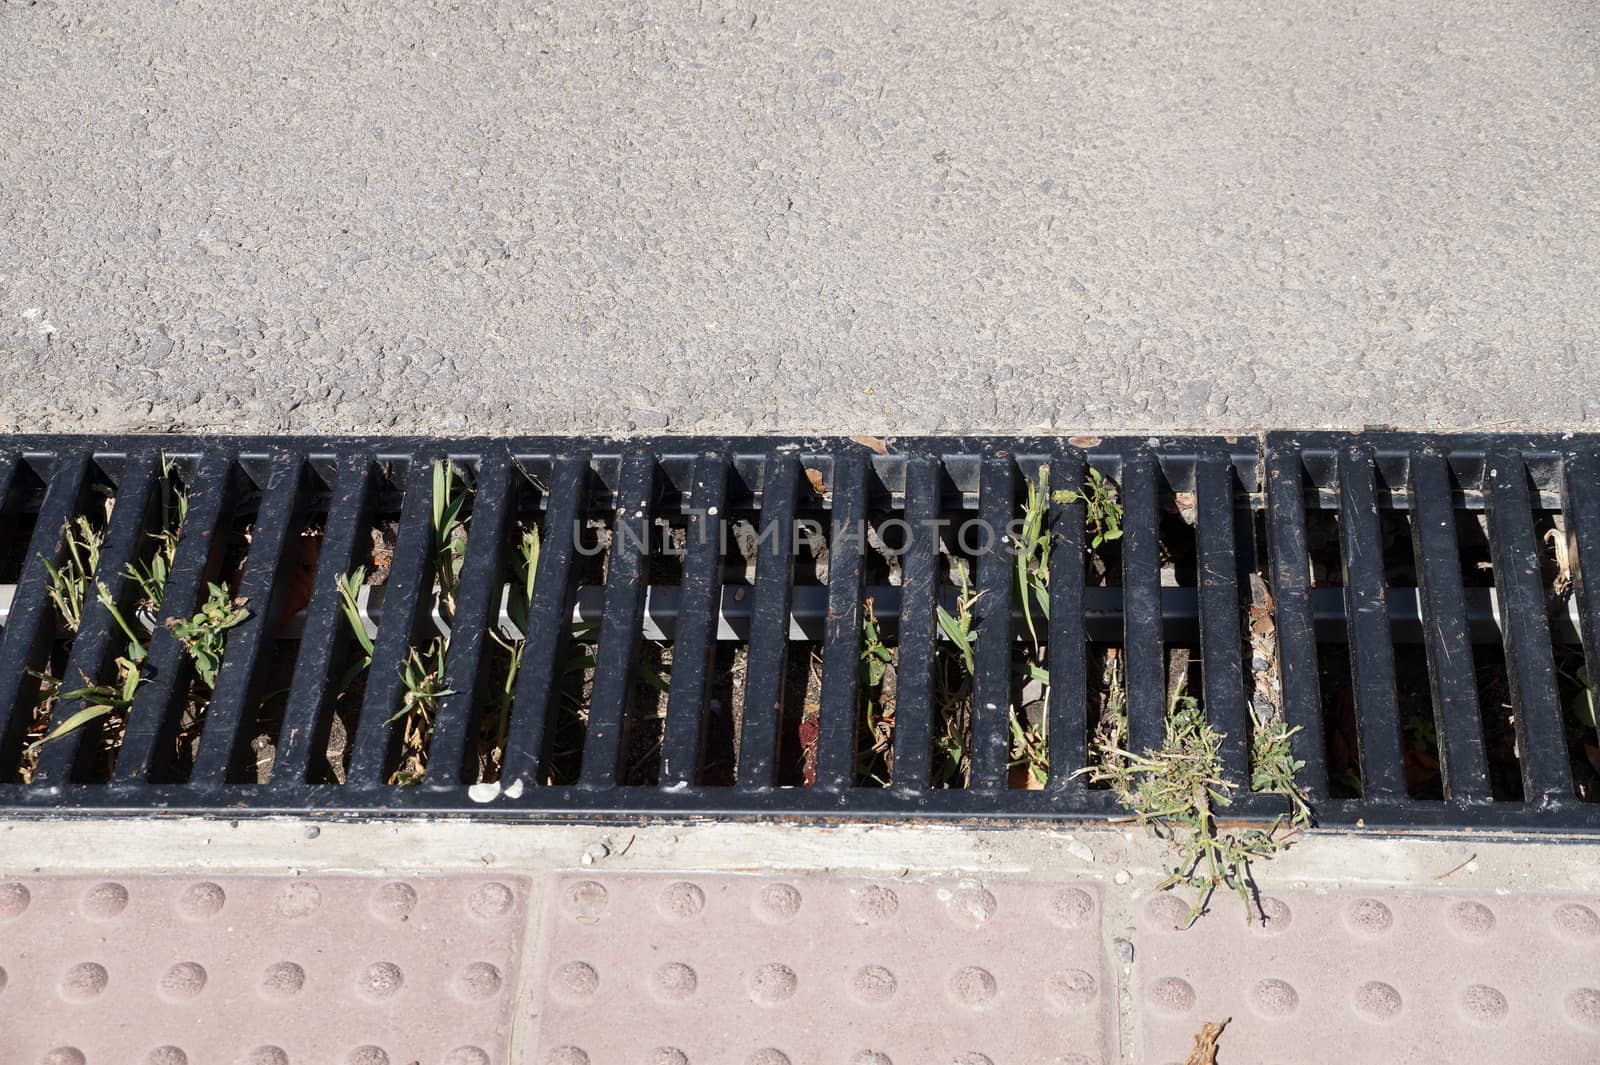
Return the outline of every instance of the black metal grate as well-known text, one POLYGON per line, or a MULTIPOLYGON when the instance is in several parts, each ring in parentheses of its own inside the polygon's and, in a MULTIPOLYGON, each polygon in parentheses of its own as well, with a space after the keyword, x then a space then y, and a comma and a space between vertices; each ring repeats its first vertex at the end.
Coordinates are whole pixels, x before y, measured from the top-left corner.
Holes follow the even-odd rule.
MULTIPOLYGON (((1600 668, 1600 600, 1583 577, 1600 569, 1600 440, 1565 437, 1272 434, 1264 438, 768 440, 10 438, 0 456, 0 803, 9 813, 426 813, 553 818, 636 816, 1075 819, 1117 815, 1111 796, 1082 777, 1110 674, 1125 689, 1131 746, 1158 745, 1175 676, 1184 675, 1224 740, 1228 774, 1248 780, 1252 707, 1283 713, 1322 825, 1582 831, 1600 829, 1600 757, 1586 680, 1600 668), (1091 467, 1114 484, 1125 534, 1091 551, 1082 500, 1047 502, 1049 618, 1024 616, 1007 539, 1043 469, 1049 492, 1082 489, 1091 467), (943 683, 955 650, 935 615, 958 610, 960 572, 969 563, 976 642, 954 774, 943 683), (245 604, 208 685, 173 626, 199 611, 213 582, 245 604), (863 719, 862 630, 870 608, 894 660, 893 729, 863 719), (86 518, 99 559, 75 629, 49 595, 77 519, 86 518), (449 610, 439 600, 439 470, 458 478, 466 536, 449 610), (402 681, 402 664, 448 637, 444 670, 420 719, 402 681), (129 706, 83 721, 98 698, 75 689, 122 682, 131 635, 145 650, 129 706), (356 606, 375 636, 367 670, 339 583, 360 565, 369 574, 356 606), (128 571, 158 557, 162 529, 172 530, 163 595, 151 606, 128 571), (1015 766, 1016 728, 1030 729, 1049 765, 1040 780, 1015 766), (540 541, 529 600, 516 565, 534 532, 540 541), (1026 649, 1050 676, 1029 688, 1026 649)), ((1280 797, 1244 792, 1230 810, 1246 819, 1282 811, 1280 797)))

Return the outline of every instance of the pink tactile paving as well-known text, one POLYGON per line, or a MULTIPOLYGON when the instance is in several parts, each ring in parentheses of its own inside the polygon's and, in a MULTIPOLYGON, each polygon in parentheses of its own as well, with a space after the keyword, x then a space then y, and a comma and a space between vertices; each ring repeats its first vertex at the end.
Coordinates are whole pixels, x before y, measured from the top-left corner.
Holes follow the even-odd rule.
POLYGON ((0 1062, 10 1065, 250 1065, 499 1065, 504 1064, 527 896, 526 883, 513 878, 193 877, 144 876, 104 880, 69 878, 0 879, 0 1062))
POLYGON ((1224 900, 1192 928, 1181 930, 1188 906, 1172 894, 1157 894, 1137 903, 1134 1003, 1139 1062, 1184 1062, 1202 1023, 1230 1017, 1217 1059, 1244 1065, 1361 1065, 1367 1063, 1537 1062, 1541 1065, 1594 1065, 1600 1058, 1600 906, 1597 898, 1387 892, 1325 893, 1307 891, 1274 893, 1262 901, 1270 920, 1246 927, 1241 909, 1224 900))
POLYGON ((1107 1059, 1106 1036, 1114 1004, 1104 971, 1099 898, 1093 887, 954 880, 932 883, 823 877, 589 874, 557 877, 544 906, 535 1065, 1098 1065, 1107 1059))

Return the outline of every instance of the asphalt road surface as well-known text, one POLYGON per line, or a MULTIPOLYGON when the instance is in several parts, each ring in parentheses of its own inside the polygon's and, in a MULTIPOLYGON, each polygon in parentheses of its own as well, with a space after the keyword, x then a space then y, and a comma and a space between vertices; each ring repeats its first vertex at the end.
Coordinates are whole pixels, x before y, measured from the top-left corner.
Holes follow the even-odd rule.
POLYGON ((731 3, 222 2, 0 0, 0 429, 459 432, 914 432, 1399 426, 1581 429, 1600 421, 1600 4, 1389 0, 1319 4, 1187 0, 731 3))

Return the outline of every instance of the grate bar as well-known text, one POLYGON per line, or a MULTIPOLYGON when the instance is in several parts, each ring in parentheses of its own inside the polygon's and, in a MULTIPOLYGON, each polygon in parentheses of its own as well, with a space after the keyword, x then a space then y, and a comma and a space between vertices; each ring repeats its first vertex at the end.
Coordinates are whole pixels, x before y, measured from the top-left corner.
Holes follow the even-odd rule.
POLYGON ((541 533, 541 551, 536 570, 533 596, 528 611, 528 630, 531 635, 523 650, 502 763, 501 778, 513 785, 532 783, 543 766, 552 705, 563 674, 568 645, 572 590, 572 567, 576 546, 574 533, 586 509, 591 460, 586 453, 560 455, 555 459, 541 533))
POLYGON ((1310 558, 1307 544, 1306 503, 1301 452, 1294 448, 1271 448, 1267 455, 1268 550, 1271 563, 1278 664, 1282 696, 1282 714, 1292 730, 1290 741, 1294 758, 1304 764, 1299 777, 1309 802, 1322 803, 1329 793, 1315 628, 1310 583, 1310 558))
POLYGON ((1445 795, 1468 802, 1480 802, 1490 799, 1488 765, 1484 750, 1483 727, 1478 700, 1476 674, 1468 624, 1449 473, 1444 457, 1431 448, 1415 450, 1410 458, 1411 528, 1424 624, 1423 629, 1445 795))
MULTIPOLYGON (((9 766, 20 756, 29 712, 33 707, 37 686, 31 674, 43 654, 54 627, 47 591, 50 581, 46 563, 59 566, 65 546, 64 527, 82 510, 92 461, 85 451, 54 454, 53 468, 23 563, 15 602, 0 640, 0 764, 9 766)), ((14 462, 9 462, 3 472, 8 495, 16 470, 14 462)))
POLYGON ((712 671, 721 596, 722 569, 721 534, 726 507, 728 468, 726 456, 713 452, 701 456, 695 467, 692 510, 688 516, 687 542, 679 626, 675 638, 662 754, 661 779, 667 785, 696 783, 707 722, 708 684, 712 671))
POLYGON ((1555 670, 1526 467, 1520 452, 1509 448, 1492 453, 1485 485, 1491 552, 1496 582, 1504 594, 1505 652, 1525 798, 1537 806, 1561 805, 1572 800, 1573 783, 1565 748, 1564 727, 1555 670))
MULTIPOLYGON (((96 594, 85 596, 79 628, 61 678, 63 693, 115 680, 111 672, 118 653, 127 645, 127 637, 98 595, 102 586, 122 616, 131 618, 134 582, 125 575, 126 567, 137 560, 145 534, 159 459, 153 451, 139 450, 125 460, 93 580, 96 594)), ((85 739, 98 731, 91 727, 67 732, 40 747, 34 779, 39 785, 57 785, 73 779, 84 761, 85 739)), ((86 709, 84 699, 62 697, 54 708, 45 735, 52 735, 86 709)))
MULTIPOLYGON (((491 452, 478 462, 464 557, 456 591, 443 684, 446 694, 439 699, 424 779, 430 785, 453 786, 476 779, 477 737, 486 710, 492 699, 487 666, 491 643, 498 628, 512 511, 512 482, 510 457, 505 452, 491 452)), ((521 595, 514 586, 509 594, 521 595)))
POLYGON ((938 536, 934 523, 939 513, 940 489, 938 465, 930 459, 917 457, 907 462, 905 499, 910 541, 901 560, 903 571, 902 597, 898 617, 896 676, 896 726, 893 738, 893 781, 898 788, 919 790, 931 783, 932 727, 935 711, 933 689, 935 638, 935 595, 938 561, 938 536))
POLYGON ((816 786, 837 791, 848 786, 853 778, 855 751, 855 715, 860 692, 860 656, 862 616, 861 591, 866 508, 865 461, 858 455, 841 455, 833 463, 831 536, 829 541, 828 612, 825 628, 820 715, 815 756, 816 786))
POLYGON ((980 476, 980 520, 988 531, 987 542, 977 556, 976 643, 972 706, 972 787, 983 789, 1001 789, 1007 784, 1014 628, 1012 612, 1016 569, 1010 552, 1014 545, 1009 529, 1016 507, 1015 462, 1008 454, 986 454, 980 476))
POLYGON ((288 551, 292 531, 301 512, 307 477, 304 455, 290 454, 276 457, 269 468, 240 581, 238 593, 249 612, 245 620, 229 632, 217 683, 209 704, 190 780, 198 787, 217 790, 246 769, 252 736, 244 726, 246 711, 259 703, 265 682, 265 654, 282 622, 292 552, 288 551))
POLYGON ((1084 503, 1081 498, 1087 466, 1082 452, 1075 448, 1060 449, 1052 458, 1050 473, 1049 532, 1051 543, 1049 578, 1048 665, 1050 680, 1046 703, 1049 774, 1045 790, 1053 794, 1082 793, 1087 783, 1071 774, 1087 765, 1087 702, 1084 545, 1084 503), (1055 502, 1057 492, 1081 493, 1073 503, 1055 502))
POLYGON ((364 671, 365 689, 353 730, 346 784, 354 788, 372 788, 381 784, 398 745, 408 707, 403 701, 404 689, 402 673, 410 653, 427 654, 427 648, 418 648, 416 637, 431 607, 432 563, 436 548, 433 525, 433 455, 417 455, 407 462, 403 505, 385 587, 388 619, 375 635, 372 665, 364 671))
POLYGON ((371 454, 359 451, 342 454, 338 460, 320 554, 273 765, 271 784, 287 788, 310 782, 314 773, 333 775, 326 763, 331 718, 324 711, 340 679, 332 676, 334 668, 343 669, 352 644, 339 595, 339 582, 353 566, 362 542, 368 534, 367 521, 373 486, 373 462, 371 454))
POLYGON ((613 787, 627 778, 623 761, 626 714, 640 643, 649 532, 654 519, 657 470, 655 456, 644 450, 630 450, 623 459, 617 498, 617 510, 606 578, 605 610, 601 623, 580 782, 587 789, 613 787))
POLYGON ((1338 478, 1341 496, 1339 523, 1352 673, 1363 793, 1373 801, 1390 801, 1405 796, 1406 789, 1401 756, 1401 733, 1396 691, 1394 655, 1387 603, 1381 528, 1375 496, 1373 460, 1365 446, 1342 448, 1338 455, 1338 478))
MULTIPOLYGON (((1600 453, 1586 449, 1568 455, 1563 465, 1561 507, 1564 515, 1566 552, 1571 564, 1575 597, 1580 616, 1580 627, 1588 679, 1600 677, 1600 453)), ((1600 747, 1600 732, 1593 727, 1578 732, 1577 741, 1600 747)))
POLYGON ((1249 772, 1247 708, 1244 689, 1240 615, 1241 602, 1237 574, 1232 468, 1223 455, 1203 454, 1196 459, 1195 490, 1198 511, 1197 524, 1200 647, 1202 660, 1203 708, 1211 725, 1221 736, 1221 763, 1230 779, 1248 780, 1249 772))
POLYGON ((794 525, 799 487, 799 461, 793 453, 775 455, 767 460, 759 530, 756 583, 749 634, 746 688, 736 779, 742 789, 764 790, 776 786, 779 727, 783 704, 793 564, 794 525))
POLYGON ((1122 474, 1123 507, 1123 563, 1125 691, 1129 722, 1129 750, 1141 753, 1160 747, 1164 739, 1167 704, 1166 662, 1160 613, 1161 598, 1158 533, 1157 472, 1155 457, 1141 447, 1125 459, 1122 474))

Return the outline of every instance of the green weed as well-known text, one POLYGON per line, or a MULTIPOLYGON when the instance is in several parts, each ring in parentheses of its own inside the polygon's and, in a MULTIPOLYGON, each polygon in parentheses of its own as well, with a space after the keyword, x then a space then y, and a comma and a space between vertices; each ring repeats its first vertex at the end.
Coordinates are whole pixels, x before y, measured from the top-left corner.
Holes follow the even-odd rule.
POLYGON ((242 598, 230 598, 227 587, 209 582, 207 599, 193 617, 186 619, 168 619, 168 628, 190 655, 196 672, 208 689, 214 689, 229 629, 243 622, 249 615, 242 598))
POLYGON ((1120 502, 1116 486, 1097 469, 1090 467, 1082 491, 1068 489, 1055 492, 1053 496, 1054 501, 1061 504, 1071 504, 1081 501, 1085 503, 1085 525, 1090 537, 1089 550, 1097 550, 1105 543, 1119 539, 1122 535, 1123 506, 1120 502))
POLYGON ((1294 784, 1294 773, 1300 766, 1290 755, 1288 740, 1294 730, 1258 723, 1251 785, 1291 795, 1295 809, 1287 823, 1281 817, 1265 828, 1221 829, 1217 813, 1231 804, 1236 785, 1224 776, 1220 754, 1222 736, 1210 726, 1197 700, 1177 689, 1168 707, 1163 741, 1160 748, 1139 753, 1127 749, 1126 702, 1108 700, 1109 723, 1104 718, 1095 745, 1098 762, 1082 771, 1094 782, 1108 784, 1119 801, 1141 825, 1169 843, 1178 857, 1157 891, 1183 885, 1197 893, 1188 918, 1191 924, 1207 907, 1217 888, 1225 887, 1239 896, 1252 923, 1259 902, 1254 898, 1251 862, 1267 858, 1288 846, 1296 832, 1286 829, 1310 824, 1310 811, 1294 784))
POLYGON ((892 767, 889 761, 892 748, 894 721, 892 704, 886 707, 883 698, 884 681, 893 666, 893 651, 882 641, 872 599, 868 599, 864 605, 862 627, 862 646, 860 656, 860 678, 865 708, 859 775, 880 786, 888 786, 892 767))
POLYGON ((465 561, 467 527, 463 514, 468 492, 458 482, 453 464, 449 461, 440 461, 433 464, 432 497, 432 524, 434 567, 440 602, 447 615, 453 615, 461 571, 465 561))
POLYGON ((934 787, 963 786, 970 775, 971 762, 967 739, 970 734, 972 679, 975 669, 976 635, 972 610, 980 597, 970 586, 966 560, 957 560, 959 588, 954 615, 941 603, 936 606, 938 624, 956 651, 955 670, 950 669, 948 661, 942 663, 938 673, 938 722, 934 740, 936 757, 933 772, 934 787))
POLYGON ((100 550, 104 540, 104 533, 94 528, 86 517, 80 516, 63 527, 66 555, 59 568, 41 555, 40 559, 49 575, 49 597, 67 628, 75 634, 80 626, 92 577, 98 566, 100 550))

